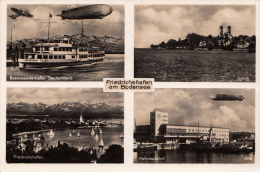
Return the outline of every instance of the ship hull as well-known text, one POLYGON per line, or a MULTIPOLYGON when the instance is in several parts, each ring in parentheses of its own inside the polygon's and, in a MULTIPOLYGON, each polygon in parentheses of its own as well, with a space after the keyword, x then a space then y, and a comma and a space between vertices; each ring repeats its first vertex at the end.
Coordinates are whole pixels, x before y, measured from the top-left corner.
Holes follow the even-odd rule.
POLYGON ((22 62, 24 61, 19 61, 19 67, 20 69, 29 68, 38 68, 51 67, 68 66, 81 65, 85 64, 89 64, 93 63, 97 61, 103 61, 103 58, 98 58, 96 59, 95 59, 87 61, 78 61, 62 62, 42 62, 26 61, 22 62))

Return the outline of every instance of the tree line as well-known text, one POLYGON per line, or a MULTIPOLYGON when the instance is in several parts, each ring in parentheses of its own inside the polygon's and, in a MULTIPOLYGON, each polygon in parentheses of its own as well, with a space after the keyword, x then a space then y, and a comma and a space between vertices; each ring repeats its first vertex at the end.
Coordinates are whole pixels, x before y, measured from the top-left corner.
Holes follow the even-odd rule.
MULTIPOLYGON (((201 41, 205 41, 206 45, 205 48, 207 48, 210 50, 214 49, 218 49, 223 48, 223 45, 219 44, 219 36, 215 37, 214 37, 211 35, 207 36, 201 35, 194 33, 189 33, 186 37, 186 38, 182 40, 179 37, 179 40, 171 39, 166 42, 166 44, 163 40, 160 44, 156 45, 152 44, 150 46, 151 49, 176 49, 189 49, 193 50, 196 48, 198 48, 201 41)), ((256 35, 251 36, 245 35, 240 35, 238 36, 234 36, 229 46, 231 48, 235 48, 237 44, 240 40, 246 40, 246 39, 250 41, 250 44, 248 48, 255 48, 256 35)), ((224 40, 229 39, 227 38, 223 38, 224 40)))

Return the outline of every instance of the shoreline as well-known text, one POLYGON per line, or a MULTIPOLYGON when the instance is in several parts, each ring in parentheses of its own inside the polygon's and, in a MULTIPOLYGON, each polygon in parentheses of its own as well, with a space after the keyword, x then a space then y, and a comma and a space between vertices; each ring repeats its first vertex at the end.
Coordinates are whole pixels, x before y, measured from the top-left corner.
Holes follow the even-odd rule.
MULTIPOLYGON (((26 134, 33 134, 43 132, 49 131, 51 130, 56 131, 60 130, 75 129, 86 129, 84 128, 90 129, 96 126, 82 126, 78 127, 74 128, 76 127, 61 128, 51 129, 46 129, 34 131, 30 131, 24 132, 16 133, 12 135, 13 137, 20 136, 26 134)), ((110 128, 114 127, 118 127, 121 125, 116 124, 115 125, 109 126, 102 126, 97 128, 101 128, 108 127, 110 128), (116 126, 117 125, 119 126, 116 126)))

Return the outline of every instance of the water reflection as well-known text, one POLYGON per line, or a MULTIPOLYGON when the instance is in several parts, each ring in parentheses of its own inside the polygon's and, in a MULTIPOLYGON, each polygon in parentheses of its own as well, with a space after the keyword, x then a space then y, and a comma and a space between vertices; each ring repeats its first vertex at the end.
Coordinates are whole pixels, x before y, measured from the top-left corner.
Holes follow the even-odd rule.
POLYGON ((243 152, 230 153, 216 152, 211 152, 184 150, 157 150, 157 151, 135 152, 134 153, 134 162, 137 163, 226 163, 224 164, 231 163, 239 164, 242 163, 254 163, 255 156, 254 152, 247 153, 243 152))

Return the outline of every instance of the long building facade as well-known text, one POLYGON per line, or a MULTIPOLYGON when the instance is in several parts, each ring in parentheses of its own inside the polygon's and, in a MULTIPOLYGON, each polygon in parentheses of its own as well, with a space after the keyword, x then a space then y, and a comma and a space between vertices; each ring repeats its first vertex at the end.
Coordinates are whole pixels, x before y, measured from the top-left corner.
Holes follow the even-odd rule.
POLYGON ((187 143, 187 144, 198 141, 199 140, 207 140, 213 142, 229 142, 229 128, 212 127, 196 126, 174 125, 168 123, 168 113, 159 111, 160 110, 154 110, 154 111, 150 113, 150 125, 146 125, 136 126, 135 139, 140 142, 160 142, 169 143, 177 141, 183 143, 187 143))

